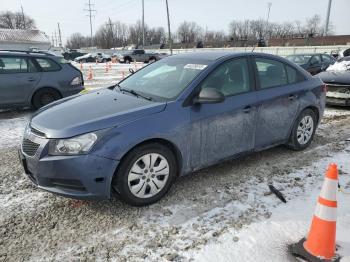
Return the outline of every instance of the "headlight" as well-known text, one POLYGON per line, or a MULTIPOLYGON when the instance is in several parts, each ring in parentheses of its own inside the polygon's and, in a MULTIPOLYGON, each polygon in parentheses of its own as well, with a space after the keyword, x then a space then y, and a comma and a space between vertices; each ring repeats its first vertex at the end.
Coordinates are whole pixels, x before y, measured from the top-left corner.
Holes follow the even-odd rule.
POLYGON ((82 85, 82 80, 80 76, 79 76, 77 77, 76 77, 72 80, 70 84, 71 86, 75 86, 82 85))
POLYGON ((49 154, 52 155, 75 155, 88 153, 92 147, 95 143, 98 137, 96 133, 92 132, 93 133, 89 133, 71 138, 67 139, 58 139, 52 140, 50 141, 49 150, 49 154))

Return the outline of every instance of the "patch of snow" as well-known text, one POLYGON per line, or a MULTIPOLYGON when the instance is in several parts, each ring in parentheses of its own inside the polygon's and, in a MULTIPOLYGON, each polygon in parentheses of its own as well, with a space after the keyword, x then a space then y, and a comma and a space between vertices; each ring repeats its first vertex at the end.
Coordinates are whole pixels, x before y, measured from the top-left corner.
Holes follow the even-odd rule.
POLYGON ((0 114, 0 131, 1 137, 0 144, 0 148, 4 148, 15 147, 19 146, 20 144, 25 127, 29 121, 30 115, 29 113, 22 113, 24 114, 20 114, 13 118, 6 118, 4 119, 0 114))
POLYGON ((350 70, 350 61, 340 61, 342 62, 337 62, 332 65, 329 66, 326 71, 343 71, 350 70))
MULTIPOLYGON (((287 251, 289 245, 298 241, 307 235, 312 218, 315 206, 323 181, 323 176, 320 177, 315 185, 308 185, 305 192, 300 196, 290 201, 285 205, 281 205, 271 210, 273 214, 270 219, 254 223, 239 230, 232 229, 223 235, 218 239, 218 243, 211 243, 205 246, 199 251, 191 251, 184 256, 195 261, 215 261, 217 262, 224 261, 296 261, 287 251)), ((350 195, 339 192, 338 193, 337 245, 340 245, 338 252, 342 257, 341 261, 350 261, 350 204, 349 206, 350 195)), ((320 174, 324 174, 326 170, 328 163, 336 162, 340 170, 340 183, 345 186, 346 190, 350 192, 350 165, 349 158, 350 146, 346 150, 331 157, 314 164, 313 167, 317 169, 320 174)), ((302 171, 307 172, 311 167, 302 171)))

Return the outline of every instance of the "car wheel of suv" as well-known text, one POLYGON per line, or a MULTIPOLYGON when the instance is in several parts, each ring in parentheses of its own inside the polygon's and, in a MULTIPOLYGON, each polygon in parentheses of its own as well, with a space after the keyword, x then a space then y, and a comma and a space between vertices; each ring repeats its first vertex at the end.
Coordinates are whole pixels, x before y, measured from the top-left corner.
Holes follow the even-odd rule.
POLYGON ((158 143, 146 144, 138 147, 130 151, 122 161, 116 175, 113 180, 112 187, 119 193, 122 200, 131 205, 138 206, 149 205, 159 200, 168 192, 177 173, 177 166, 175 157, 171 150, 167 147, 158 143))
POLYGON ((125 61, 126 64, 130 64, 131 63, 131 59, 130 58, 126 58, 125 61))
POLYGON ((315 133, 316 127, 316 116, 314 111, 310 109, 307 109, 303 111, 302 112, 296 120, 293 127, 289 141, 288 146, 293 149, 296 150, 302 150, 308 147, 313 139, 315 133))
POLYGON ((32 99, 32 104, 35 109, 41 108, 42 107, 61 98, 61 96, 58 91, 55 90, 51 88, 45 88, 37 91, 34 95, 32 99))

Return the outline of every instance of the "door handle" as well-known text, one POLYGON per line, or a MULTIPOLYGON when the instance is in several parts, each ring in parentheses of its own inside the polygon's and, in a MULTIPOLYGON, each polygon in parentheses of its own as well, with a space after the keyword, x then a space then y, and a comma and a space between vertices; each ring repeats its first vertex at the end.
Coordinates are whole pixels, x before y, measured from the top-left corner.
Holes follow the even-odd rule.
POLYGON ((289 95, 288 99, 289 97, 289 101, 290 99, 291 101, 297 98, 297 95, 289 95))
POLYGON ((28 81, 31 82, 35 81, 35 79, 33 78, 28 78, 28 81))
POLYGON ((243 110, 244 113, 250 113, 252 107, 250 106, 246 106, 243 110))

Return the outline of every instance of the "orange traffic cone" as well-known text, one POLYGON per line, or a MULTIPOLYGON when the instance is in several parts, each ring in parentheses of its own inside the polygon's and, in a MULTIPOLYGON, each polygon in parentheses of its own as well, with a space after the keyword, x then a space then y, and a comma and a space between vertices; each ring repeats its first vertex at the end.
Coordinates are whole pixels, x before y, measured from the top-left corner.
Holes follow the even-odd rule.
POLYGON ((112 63, 108 63, 109 69, 112 69, 112 63))
POLYGON ((93 79, 93 75, 91 66, 89 67, 88 76, 88 80, 92 80, 93 79))
POLYGON ((123 70, 122 72, 122 79, 124 79, 125 78, 125 74, 123 70))
POLYGON ((105 73, 108 73, 109 69, 109 67, 107 63, 105 65, 105 73))
POLYGON ((80 61, 80 70, 83 70, 83 65, 80 61))
POLYGON ((318 200, 314 214, 310 230, 306 242, 304 238, 298 243, 290 247, 293 255, 306 259, 308 261, 336 261, 340 259, 335 256, 336 236, 337 201, 336 196, 338 181, 338 172, 336 164, 330 164, 328 168, 324 182, 318 200))

